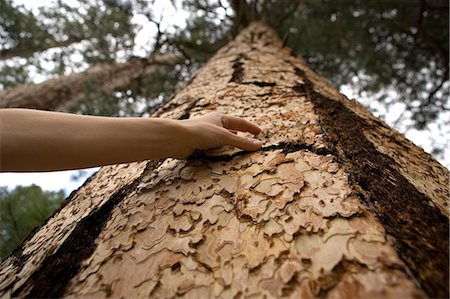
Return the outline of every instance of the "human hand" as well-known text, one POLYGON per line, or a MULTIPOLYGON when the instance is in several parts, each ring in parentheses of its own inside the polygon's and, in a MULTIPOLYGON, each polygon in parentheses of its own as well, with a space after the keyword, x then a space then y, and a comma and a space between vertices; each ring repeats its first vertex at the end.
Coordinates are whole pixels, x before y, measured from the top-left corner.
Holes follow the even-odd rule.
POLYGON ((196 150, 203 150, 221 147, 227 145, 235 146, 244 150, 253 151, 260 149, 262 146, 262 142, 258 140, 237 135, 237 131, 248 132, 255 135, 261 132, 261 129, 256 125, 242 118, 238 117, 225 115, 217 112, 213 112, 205 115, 186 120, 181 120, 185 135, 181 137, 183 141, 175 155, 176 158, 185 159, 196 150))
POLYGON ((24 109, 0 109, 0 134, 2 155, 0 171, 50 171, 76 169, 170 157, 174 158, 185 159, 197 149, 201 150, 220 147, 226 145, 236 146, 245 150, 258 150, 262 145, 260 141, 237 135, 238 130, 257 134, 261 131, 259 127, 239 117, 228 116, 217 112, 186 120, 177 120, 162 118, 120 118, 76 115, 72 114, 24 109), (78 131, 75 139, 72 135, 74 128, 78 131))

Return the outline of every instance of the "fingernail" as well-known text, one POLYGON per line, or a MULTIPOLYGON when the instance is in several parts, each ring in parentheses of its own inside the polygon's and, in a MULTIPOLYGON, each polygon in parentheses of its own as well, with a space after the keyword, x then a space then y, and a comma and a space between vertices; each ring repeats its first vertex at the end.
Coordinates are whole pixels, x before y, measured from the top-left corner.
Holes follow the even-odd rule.
POLYGON ((262 142, 259 140, 254 140, 252 141, 254 145, 258 146, 262 146, 262 142))

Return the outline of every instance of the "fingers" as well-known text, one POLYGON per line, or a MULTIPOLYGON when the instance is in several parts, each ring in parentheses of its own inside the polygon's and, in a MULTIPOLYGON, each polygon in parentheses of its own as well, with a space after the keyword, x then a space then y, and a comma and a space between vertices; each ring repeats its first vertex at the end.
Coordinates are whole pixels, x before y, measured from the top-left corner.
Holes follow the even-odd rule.
POLYGON ((242 118, 233 116, 224 115, 218 112, 215 112, 194 118, 187 120, 192 122, 191 127, 201 126, 203 129, 194 133, 205 135, 199 139, 195 148, 200 149, 206 149, 215 148, 226 145, 234 146, 247 151, 255 151, 261 149, 262 145, 262 142, 256 139, 239 136, 237 131, 248 132, 257 135, 262 131, 260 127, 242 118))
POLYGON ((256 139, 248 138, 229 133, 228 135, 227 133, 227 144, 230 145, 235 146, 241 149, 249 151, 255 151, 261 149, 262 145, 261 141, 256 139))
POLYGON ((221 115, 222 126, 225 128, 230 130, 239 131, 249 132, 256 135, 260 133, 261 132, 261 128, 254 124, 242 118, 233 116, 221 115))

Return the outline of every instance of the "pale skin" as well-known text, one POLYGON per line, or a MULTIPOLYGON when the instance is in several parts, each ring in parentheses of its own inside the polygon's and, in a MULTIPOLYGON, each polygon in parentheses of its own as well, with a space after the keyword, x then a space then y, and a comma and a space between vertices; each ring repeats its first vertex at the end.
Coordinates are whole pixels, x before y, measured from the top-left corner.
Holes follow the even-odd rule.
POLYGON ((160 118, 121 118, 89 116, 25 109, 0 109, 0 171, 16 172, 70 170, 114 164, 172 157, 179 159, 186 159, 196 150, 204 150, 230 145, 249 151, 259 150, 263 144, 257 139, 242 136, 236 132, 248 132, 255 135, 262 131, 258 126, 242 118, 214 112, 187 120, 175 120, 160 118))

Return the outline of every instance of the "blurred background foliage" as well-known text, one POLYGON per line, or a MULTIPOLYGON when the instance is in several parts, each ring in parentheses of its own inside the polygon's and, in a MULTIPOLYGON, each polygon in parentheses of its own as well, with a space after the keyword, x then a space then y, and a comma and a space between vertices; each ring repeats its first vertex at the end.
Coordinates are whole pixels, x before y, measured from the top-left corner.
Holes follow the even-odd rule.
POLYGON ((293 52, 306 58, 312 67, 339 87, 350 84, 356 93, 373 101, 386 104, 403 103, 406 114, 402 118, 409 118, 408 125, 422 130, 431 122, 435 121, 441 113, 449 110, 448 0, 298 0, 247 0, 211 1, 205 0, 165 1, 169 5, 189 13, 182 25, 162 26, 173 21, 163 13, 155 12, 155 0, 96 0, 56 1, 51 5, 43 6, 35 13, 9 0, 0 0, 2 11, 0 21, 1 50, 0 87, 6 89, 28 82, 33 82, 36 73, 44 79, 84 70, 97 64, 123 62, 137 55, 145 57, 160 52, 181 52, 186 58, 170 74, 160 73, 113 94, 96 96, 71 110, 86 113, 99 113, 99 106, 115 106, 100 113, 114 115, 133 115, 140 112, 137 105, 126 105, 127 101, 144 103, 167 96, 174 91, 177 83, 186 79, 224 45, 253 20, 262 20, 275 28, 293 52), (147 38, 146 50, 138 55, 135 49, 137 35, 145 23, 153 24, 157 29, 152 38, 147 38), (137 16, 145 17, 137 22, 137 16))
MULTIPOLYGON (((262 20, 275 28, 295 54, 303 56, 313 68, 339 87, 348 86, 357 97, 366 99, 364 103, 381 116, 394 105, 405 111, 390 123, 403 132, 409 129, 430 130, 430 124, 434 124, 435 136, 443 133, 441 113, 449 113, 449 38, 448 31, 449 13, 447 0, 226 0, 219 1, 205 0, 164 1, 148 0, 87 0, 53 1, 31 11, 11 0, 0 0, 1 7, 0 28, 0 89, 12 88, 23 83, 40 81, 85 70, 95 65, 124 62, 135 57, 146 57, 159 53, 180 52, 186 58, 168 70, 137 80, 128 87, 109 94, 90 92, 91 97, 71 108, 71 112, 108 115, 140 115, 150 112, 177 88, 177 83, 184 81, 217 51, 253 20, 262 20), (183 20, 175 20, 157 9, 160 5, 185 12, 183 20), (138 40, 145 40, 140 51, 136 45, 138 40)), ((434 149, 436 155, 443 150, 443 142, 436 142, 434 149)))
POLYGON ((34 83, 87 70, 95 66, 127 62, 136 59, 143 59, 163 53, 179 53, 183 58, 161 71, 137 77, 128 84, 108 93, 87 85, 89 96, 71 106, 68 111, 83 114, 118 116, 148 116, 221 47, 234 38, 239 31, 254 20, 261 20, 272 26, 294 54, 303 56, 314 69, 343 91, 350 91, 349 97, 355 97, 376 114, 410 138, 417 134, 428 137, 428 150, 445 164, 449 165, 448 137, 450 133, 449 74, 449 2, 445 0, 172 0, 74 0, 42 1, 31 10, 18 0, 0 0, 0 89, 7 90, 25 83, 34 83))
POLYGON ((42 224, 54 211, 60 207, 65 195, 63 191, 53 192, 44 191, 38 186, 33 185, 26 187, 19 186, 10 192, 4 187, 0 187, 0 261, 7 257, 26 236, 36 227, 42 224))

